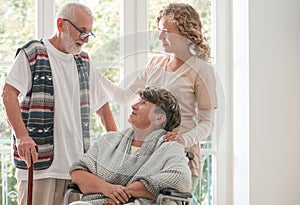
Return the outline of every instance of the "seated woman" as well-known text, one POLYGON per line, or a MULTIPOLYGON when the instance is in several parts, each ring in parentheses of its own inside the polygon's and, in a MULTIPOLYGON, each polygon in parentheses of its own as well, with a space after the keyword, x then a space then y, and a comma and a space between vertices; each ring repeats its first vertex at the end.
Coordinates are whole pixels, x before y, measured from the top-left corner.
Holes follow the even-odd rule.
POLYGON ((176 142, 164 142, 163 137, 167 131, 171 131, 180 124, 181 119, 179 106, 175 97, 169 92, 161 88, 147 88, 139 92, 140 99, 136 104, 132 105, 132 111, 129 117, 129 121, 132 127, 120 132, 111 132, 104 135, 93 145, 93 147, 76 162, 72 166, 70 171, 73 183, 76 183, 84 194, 81 200, 86 202, 73 202, 73 204, 122 204, 134 201, 143 204, 150 204, 155 201, 161 189, 166 188, 173 188, 184 193, 191 189, 191 174, 184 151, 184 146, 176 142))

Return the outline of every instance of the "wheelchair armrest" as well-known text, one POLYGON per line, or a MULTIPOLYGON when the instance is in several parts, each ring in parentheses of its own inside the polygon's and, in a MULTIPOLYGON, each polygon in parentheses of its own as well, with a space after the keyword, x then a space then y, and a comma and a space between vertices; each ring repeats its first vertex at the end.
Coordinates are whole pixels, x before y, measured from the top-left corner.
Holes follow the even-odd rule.
POLYGON ((188 192, 180 192, 174 189, 168 188, 161 190, 160 193, 157 198, 157 205, 159 205, 163 204, 163 200, 170 200, 179 201, 182 203, 180 204, 185 204, 185 205, 189 204, 191 199, 192 199, 192 194, 188 192))
POLYGON ((180 192, 174 189, 168 188, 166 188, 162 190, 161 189, 160 194, 171 196, 175 196, 185 198, 192 198, 192 194, 188 192, 180 192))
POLYGON ((72 192, 81 193, 81 192, 77 184, 71 183, 72 184, 68 184, 67 187, 68 190, 72 190, 72 192))
POLYGON ((75 193, 82 194, 82 193, 77 185, 77 184, 72 183, 67 185, 67 190, 64 197, 64 205, 68 205, 69 204, 69 200, 71 193, 75 193))
POLYGON ((189 160, 193 160, 194 158, 194 154, 191 152, 186 152, 186 156, 189 160))

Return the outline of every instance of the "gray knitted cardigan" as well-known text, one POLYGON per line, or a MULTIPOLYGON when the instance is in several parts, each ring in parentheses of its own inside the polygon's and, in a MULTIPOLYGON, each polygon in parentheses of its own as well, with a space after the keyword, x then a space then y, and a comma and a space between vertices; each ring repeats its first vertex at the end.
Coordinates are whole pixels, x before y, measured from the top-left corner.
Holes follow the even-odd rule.
MULTIPOLYGON (((158 196, 160 190, 164 188, 173 188, 179 191, 185 192, 190 190, 191 184, 191 174, 184 151, 184 146, 176 142, 165 142, 161 139, 165 133, 163 129, 156 130, 149 134, 141 147, 140 152, 137 156, 129 155, 131 147, 133 130, 132 128, 119 132, 111 132, 106 134, 99 139, 87 153, 82 156, 79 160, 72 165, 70 172, 77 170, 85 170, 113 184, 117 184, 125 186, 135 181, 141 181, 150 193, 156 196, 158 196)), ((102 193, 97 194, 83 195, 82 201, 87 201, 93 204, 102 204, 108 199, 102 193)), ((153 203, 152 201, 144 198, 139 198, 138 201, 142 204, 149 204, 153 203)))

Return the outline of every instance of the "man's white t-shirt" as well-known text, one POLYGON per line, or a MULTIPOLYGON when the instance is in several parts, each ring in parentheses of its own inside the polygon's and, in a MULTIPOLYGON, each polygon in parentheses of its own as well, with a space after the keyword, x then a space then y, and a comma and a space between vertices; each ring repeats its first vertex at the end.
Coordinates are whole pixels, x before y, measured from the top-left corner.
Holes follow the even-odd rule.
MULTIPOLYGON (((34 179, 49 178, 66 179, 70 179, 69 170, 73 162, 77 160, 83 153, 83 146, 82 131, 80 109, 80 102, 79 83, 77 67, 73 55, 64 53, 59 51, 47 40, 43 40, 46 47, 50 62, 53 80, 55 101, 54 106, 54 159, 52 165, 47 169, 34 171, 34 179)), ((7 77, 6 82, 20 91, 19 101, 22 101, 31 87, 31 73, 28 61, 23 50, 22 49, 15 60, 11 70, 7 77)), ((95 112, 103 106, 110 99, 100 85, 100 81, 96 70, 92 66, 90 69, 90 97, 91 113, 95 112)), ((25 170, 17 169, 16 176, 18 180, 23 180, 27 179, 28 172, 25 170)))

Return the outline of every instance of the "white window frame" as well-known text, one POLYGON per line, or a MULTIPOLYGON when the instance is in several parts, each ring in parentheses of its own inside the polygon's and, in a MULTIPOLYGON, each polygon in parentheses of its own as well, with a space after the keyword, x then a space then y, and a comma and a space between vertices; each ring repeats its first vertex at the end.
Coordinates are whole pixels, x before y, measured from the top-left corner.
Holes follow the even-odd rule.
POLYGON ((226 115, 223 136, 219 144, 216 156, 216 205, 249 205, 250 192, 249 167, 250 160, 249 159, 249 42, 248 31, 249 25, 248 4, 248 0, 226 0, 222 1, 217 1, 215 12, 216 24, 216 69, 222 81, 225 93, 226 115))
POLYGON ((231 156, 232 144, 232 128, 231 124, 232 120, 232 99, 230 98, 230 94, 232 89, 231 56, 231 18, 231 7, 230 0, 225 0, 223 1, 214 1, 214 9, 213 14, 215 21, 215 29, 214 33, 216 41, 215 44, 215 51, 216 55, 215 58, 216 64, 215 68, 218 75, 222 83, 223 88, 225 95, 225 110, 226 112, 224 126, 221 138, 219 140, 215 156, 215 172, 214 205, 232 205, 232 160, 231 156))
POLYGON ((249 95, 250 97, 249 88, 249 23, 248 0, 232 0, 232 39, 233 51, 232 56, 233 62, 233 71, 232 69, 233 77, 233 119, 232 124, 234 125, 233 130, 233 139, 232 143, 233 151, 232 159, 233 163, 232 171, 233 177, 233 187, 232 191, 233 195, 233 203, 231 204, 237 205, 241 204, 246 205, 250 205, 250 152, 249 113, 249 95))
POLYGON ((52 35, 55 28, 55 23, 53 19, 55 19, 55 1, 40 0, 36 0, 35 2, 36 8, 36 27, 37 25, 36 32, 36 36, 38 39, 50 37, 52 35))
MULTIPOLYGON (((134 73, 140 68, 146 65, 147 61, 147 53, 140 51, 146 51, 148 47, 148 42, 144 40, 140 34, 142 33, 146 35, 148 26, 147 11, 148 0, 127 0, 125 1, 121 1, 121 12, 120 16, 121 40, 121 56, 125 57, 123 61, 123 68, 120 73, 121 74, 120 79, 124 79, 124 76, 129 76, 134 73)), ((120 116, 121 119, 126 119, 129 115, 130 110, 127 109, 129 108, 121 105, 120 116)), ((123 129, 129 126, 126 120, 120 120, 120 128, 123 129)), ((127 81, 123 83, 128 83, 127 81)))

